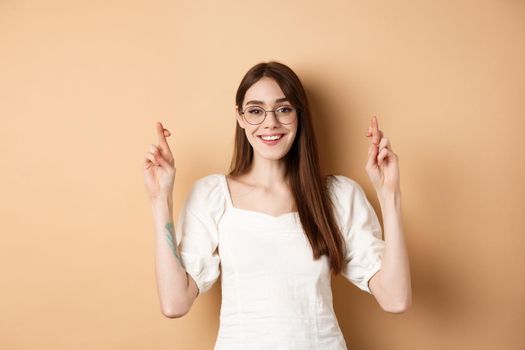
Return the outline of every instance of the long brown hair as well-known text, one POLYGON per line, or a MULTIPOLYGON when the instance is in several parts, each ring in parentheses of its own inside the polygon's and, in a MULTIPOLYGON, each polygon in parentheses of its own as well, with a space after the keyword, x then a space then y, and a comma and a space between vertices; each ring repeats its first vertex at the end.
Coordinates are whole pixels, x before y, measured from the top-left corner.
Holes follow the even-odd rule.
MULTIPOLYGON (((236 94, 236 103, 239 112, 242 108, 245 92, 262 77, 272 77, 278 84, 285 95, 298 112, 298 120, 297 133, 290 149, 284 158, 285 164, 285 176, 290 180, 292 192, 303 229, 312 247, 314 259, 318 259, 323 255, 327 255, 331 272, 338 275, 344 267, 343 249, 343 238, 336 222, 333 205, 329 197, 327 185, 328 175, 323 178, 320 169, 316 138, 311 120, 310 107, 306 93, 298 77, 287 65, 274 61, 258 63, 248 71, 241 81, 236 94)), ((245 174, 250 168, 253 158, 253 149, 246 137, 244 130, 236 123, 234 152, 228 175, 235 177, 245 174)))

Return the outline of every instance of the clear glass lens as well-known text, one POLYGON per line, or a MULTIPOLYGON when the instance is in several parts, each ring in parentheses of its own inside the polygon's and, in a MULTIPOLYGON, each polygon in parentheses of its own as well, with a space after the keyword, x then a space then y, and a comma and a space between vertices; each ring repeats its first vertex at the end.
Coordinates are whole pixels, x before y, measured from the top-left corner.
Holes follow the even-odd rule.
MULTIPOLYGON (((262 123, 265 118, 266 112, 262 107, 254 106, 249 106, 244 111, 244 116, 247 122, 251 124, 258 124, 262 123)), ((291 106, 279 106, 274 112, 278 121, 283 124, 288 124, 292 123, 295 117, 295 109, 291 106)))
POLYGON ((265 112, 262 108, 253 106, 245 109, 244 115, 248 123, 253 124, 259 124, 263 121, 265 116, 265 112))

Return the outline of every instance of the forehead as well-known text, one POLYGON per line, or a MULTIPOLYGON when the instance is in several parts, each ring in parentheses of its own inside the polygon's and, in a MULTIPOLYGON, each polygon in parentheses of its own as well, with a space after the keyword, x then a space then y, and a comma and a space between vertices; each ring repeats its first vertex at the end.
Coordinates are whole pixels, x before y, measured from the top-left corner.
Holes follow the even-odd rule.
POLYGON ((275 102, 275 100, 285 98, 285 96, 278 84, 274 79, 267 77, 263 77, 255 83, 246 91, 244 99, 244 104, 247 104, 249 101, 254 100, 262 101, 268 104, 275 102))

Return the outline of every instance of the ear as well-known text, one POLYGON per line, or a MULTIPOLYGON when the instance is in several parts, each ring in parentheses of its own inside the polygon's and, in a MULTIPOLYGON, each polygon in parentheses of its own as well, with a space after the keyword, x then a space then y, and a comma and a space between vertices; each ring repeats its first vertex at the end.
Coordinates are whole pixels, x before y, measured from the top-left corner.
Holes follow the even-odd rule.
POLYGON ((237 105, 236 105, 234 109, 234 112, 238 123, 241 128, 244 129, 244 121, 241 114, 240 115, 240 111, 237 105))

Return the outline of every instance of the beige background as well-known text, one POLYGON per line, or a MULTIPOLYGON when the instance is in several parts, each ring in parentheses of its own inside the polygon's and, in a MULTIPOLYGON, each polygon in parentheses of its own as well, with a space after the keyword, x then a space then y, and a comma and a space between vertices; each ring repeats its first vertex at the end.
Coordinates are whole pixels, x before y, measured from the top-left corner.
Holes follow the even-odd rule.
POLYGON ((335 309, 349 349, 524 349, 525 305, 524 257, 525 89, 525 2, 516 0, 468 1, 207 1, 28 1, 0 0, 0 140, 2 153, 0 191, 0 349, 211 349, 217 336, 220 301, 220 282, 197 300, 189 314, 180 320, 162 317, 155 286, 153 221, 142 180, 142 164, 149 144, 156 142, 155 121, 160 120, 173 132, 170 142, 176 158, 175 215, 195 180, 212 172, 227 172, 233 145, 235 91, 244 73, 257 62, 274 59, 289 65, 299 74, 309 93, 315 112, 323 165, 327 171, 347 175, 360 183, 379 214, 380 207, 364 169, 369 141, 364 135, 372 114, 378 115, 379 124, 400 158, 403 216, 413 279, 413 308, 401 315, 383 312, 373 298, 340 277, 333 281, 335 309))

